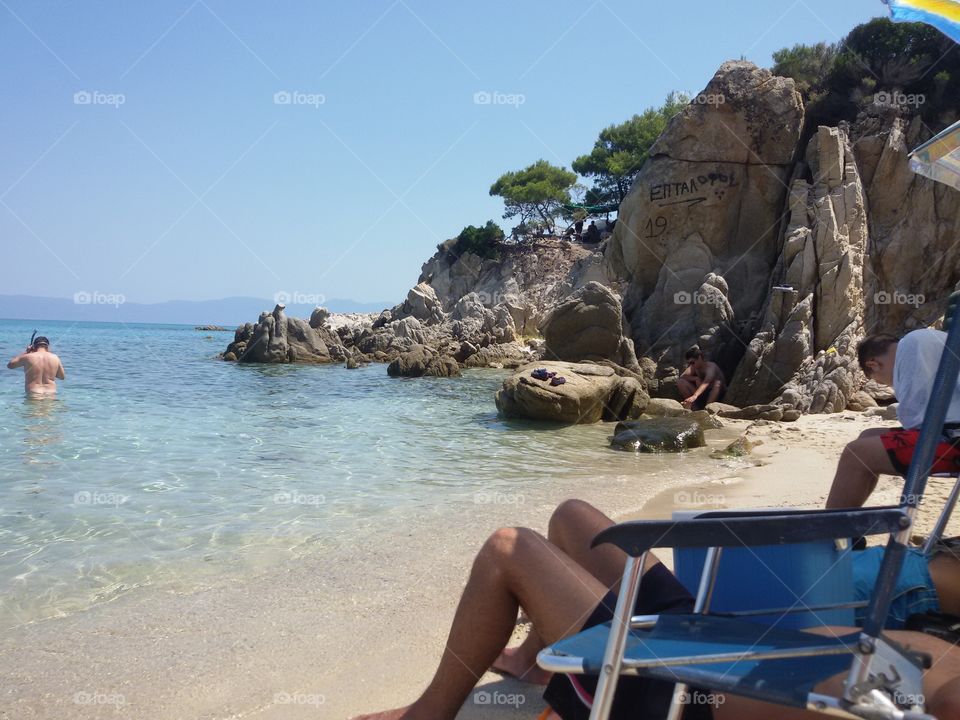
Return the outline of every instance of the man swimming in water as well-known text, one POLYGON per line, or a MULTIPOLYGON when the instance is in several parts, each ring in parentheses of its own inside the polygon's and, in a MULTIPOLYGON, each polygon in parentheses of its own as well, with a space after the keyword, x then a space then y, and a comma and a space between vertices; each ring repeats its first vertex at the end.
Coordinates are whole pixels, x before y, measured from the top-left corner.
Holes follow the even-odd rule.
POLYGON ((60 358, 54 353, 49 351, 49 340, 43 336, 37 336, 24 352, 11 359, 6 366, 10 369, 23 368, 25 375, 25 390, 28 395, 36 397, 51 396, 57 394, 56 379, 65 380, 65 372, 60 358))

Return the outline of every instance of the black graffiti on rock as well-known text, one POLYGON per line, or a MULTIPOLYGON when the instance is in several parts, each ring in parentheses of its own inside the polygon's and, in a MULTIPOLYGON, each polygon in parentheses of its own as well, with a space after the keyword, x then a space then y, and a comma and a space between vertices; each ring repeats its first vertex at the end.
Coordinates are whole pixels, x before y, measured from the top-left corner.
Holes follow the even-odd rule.
POLYGON ((651 185, 649 191, 649 199, 660 207, 682 204, 690 206, 698 204, 707 200, 711 191, 717 199, 723 200, 726 189, 735 187, 739 185, 735 172, 723 172, 717 171, 651 185))

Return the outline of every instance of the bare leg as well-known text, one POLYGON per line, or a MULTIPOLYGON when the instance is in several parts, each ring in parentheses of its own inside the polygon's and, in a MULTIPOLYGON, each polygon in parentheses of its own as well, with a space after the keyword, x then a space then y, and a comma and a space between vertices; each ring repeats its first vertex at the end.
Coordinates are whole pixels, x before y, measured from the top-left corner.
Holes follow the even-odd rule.
MULTIPOLYGON (((926 711, 938 718, 960 718, 960 650, 943 641, 921 633, 906 631, 887 631, 888 635, 897 642, 932 656, 933 666, 924 674, 923 690, 926 700, 926 711)), ((724 701, 714 709, 714 720, 768 720, 775 717, 779 720, 822 720, 825 715, 773 705, 727 694, 723 697, 724 701)), ((845 674, 841 674, 819 685, 817 691, 836 696, 842 693, 845 674)), ((819 628, 815 631, 821 634, 847 632, 851 629, 833 628, 819 628)))
POLYGON ((876 486, 880 474, 898 475, 898 471, 894 467, 878 436, 885 430, 873 429, 864 432, 858 439, 847 444, 841 456, 826 505, 827 508, 845 508, 862 507, 876 486))
POLYGON ((720 395, 723 390, 723 383, 719 380, 715 380, 711 385, 706 404, 709 404, 717 401, 720 395))
MULTIPOLYGON (((618 590, 627 555, 614 545, 604 545, 591 549, 591 542, 598 533, 614 524, 612 520, 587 502, 573 499, 562 502, 554 512, 549 523, 548 537, 550 541, 597 579, 608 590, 618 590)), ((506 648, 493 664, 493 669, 531 683, 544 684, 549 681, 550 673, 541 670, 536 663, 536 656, 545 646, 534 625, 525 641, 517 648, 506 648)), ((645 571, 659 561, 650 552, 645 571)))
POLYGON ((935 556, 928 564, 930 575, 937 593, 942 612, 953 615, 960 615, 960 558, 948 553, 943 553, 935 556))
POLYGON ((691 381, 690 376, 679 376, 677 383, 677 388, 683 400, 685 400, 691 396, 696 390, 699 385, 699 381, 695 379, 691 381))
POLYGON ((479 679, 501 652, 514 628, 518 608, 521 604, 533 622, 542 641, 551 643, 578 631, 589 615, 606 593, 605 587, 558 548, 532 530, 511 528, 499 530, 490 537, 477 556, 456 613, 440 664, 432 681, 422 695, 410 707, 362 717, 373 720, 414 719, 434 720, 453 719, 479 679))

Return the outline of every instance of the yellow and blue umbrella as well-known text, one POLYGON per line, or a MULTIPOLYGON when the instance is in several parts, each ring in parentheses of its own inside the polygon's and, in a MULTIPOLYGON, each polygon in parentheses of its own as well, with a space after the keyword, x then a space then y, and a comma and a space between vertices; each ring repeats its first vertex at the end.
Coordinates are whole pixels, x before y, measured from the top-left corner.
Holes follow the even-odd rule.
POLYGON ((948 36, 955 42, 960 43, 960 0, 884 0, 890 7, 891 17, 894 22, 923 22, 936 28, 948 36))
POLYGON ((960 189, 960 122, 956 122, 916 149, 909 155, 910 169, 919 174, 960 189))

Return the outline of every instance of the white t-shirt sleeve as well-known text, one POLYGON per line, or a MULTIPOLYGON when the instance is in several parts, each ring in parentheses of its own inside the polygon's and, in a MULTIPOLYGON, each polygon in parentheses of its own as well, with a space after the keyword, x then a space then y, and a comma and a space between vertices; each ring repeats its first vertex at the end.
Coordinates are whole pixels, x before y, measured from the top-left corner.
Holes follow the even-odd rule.
POLYGON ((931 329, 922 329, 908 333, 898 343, 896 352, 893 382, 895 394, 899 403, 897 412, 899 421, 905 429, 918 429, 922 424, 926 408, 945 343, 946 333, 931 329))

